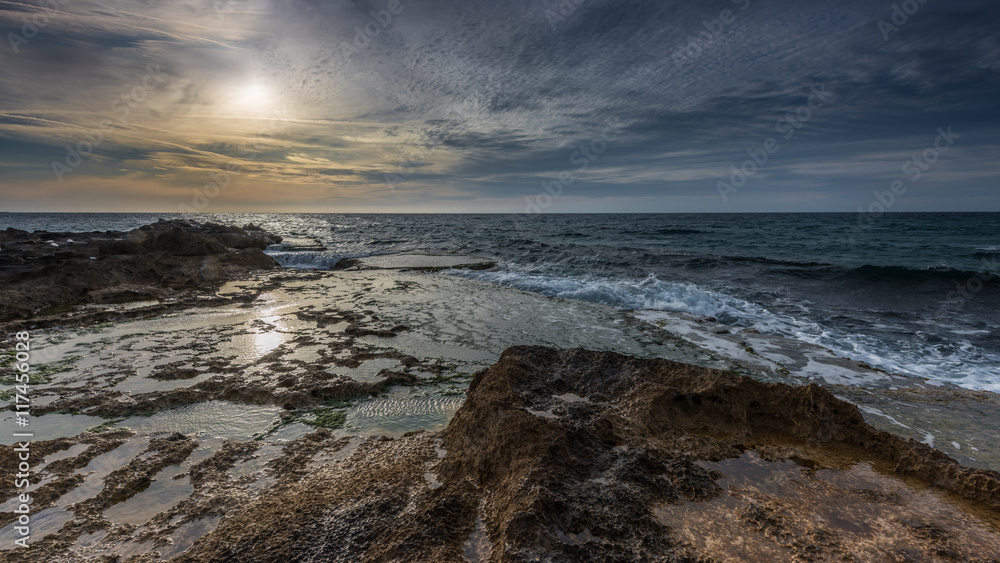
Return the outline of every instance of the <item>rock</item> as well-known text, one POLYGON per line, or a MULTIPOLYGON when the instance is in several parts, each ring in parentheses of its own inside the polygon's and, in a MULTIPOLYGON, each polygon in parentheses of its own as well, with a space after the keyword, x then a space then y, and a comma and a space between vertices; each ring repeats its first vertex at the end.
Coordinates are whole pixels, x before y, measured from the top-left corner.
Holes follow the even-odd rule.
POLYGON ((470 552, 490 561, 559 561, 846 560, 933 559, 946 552, 954 561, 993 557, 1000 534, 986 519, 1000 516, 1000 473, 963 467, 931 447, 870 428, 855 407, 815 385, 800 387, 763 383, 729 373, 663 360, 640 359, 613 353, 522 346, 507 349, 496 364, 476 375, 464 404, 443 433, 412 433, 395 440, 370 440, 344 463, 323 467, 236 511, 177 560, 191 562, 284 560, 459 561, 470 552), (938 490, 950 491, 963 501, 950 505, 938 490))
POLYGON ((275 268, 278 264, 261 250, 282 240, 255 226, 237 227, 177 220, 162 221, 127 232, 53 233, 38 231, 31 233, 10 228, 0 233, 0 322, 21 318, 30 318, 54 309, 82 303, 105 303, 162 298, 174 289, 211 289, 228 280, 245 275, 248 271, 275 268), (47 245, 46 240, 54 241, 58 246, 47 245))

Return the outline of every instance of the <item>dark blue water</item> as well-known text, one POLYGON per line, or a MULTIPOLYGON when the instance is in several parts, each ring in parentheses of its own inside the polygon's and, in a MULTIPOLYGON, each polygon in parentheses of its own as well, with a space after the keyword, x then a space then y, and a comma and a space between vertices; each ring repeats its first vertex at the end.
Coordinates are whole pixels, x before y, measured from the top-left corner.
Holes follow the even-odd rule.
MULTIPOLYGON (((500 259, 498 268, 488 271, 451 273, 549 295, 598 302, 625 309, 655 309, 713 316, 721 321, 825 345, 839 353, 899 373, 949 380, 974 388, 1000 390, 1000 261, 1000 214, 889 214, 860 229, 856 214, 457 215, 401 215, 217 214, 201 218, 230 223, 255 223, 285 236, 319 238, 330 250, 320 253, 274 253, 283 265, 327 269, 343 257, 412 251, 485 255, 500 259)), ((167 215, 131 214, 2 214, 0 228, 71 230, 129 229, 167 215)))

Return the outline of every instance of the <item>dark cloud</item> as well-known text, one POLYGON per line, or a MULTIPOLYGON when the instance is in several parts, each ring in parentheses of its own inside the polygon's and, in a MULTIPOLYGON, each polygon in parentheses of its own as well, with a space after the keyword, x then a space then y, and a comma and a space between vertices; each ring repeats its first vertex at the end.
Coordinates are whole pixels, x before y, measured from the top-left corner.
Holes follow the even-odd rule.
MULTIPOLYGON (((88 170, 95 173, 152 175, 182 185, 203 183, 205 176, 236 159, 259 181, 328 184, 332 203, 340 193, 438 202, 442 207, 470 197, 493 201, 482 210, 513 211, 563 171, 575 178, 563 193, 566 211, 602 210, 602 198, 635 198, 635 210, 853 210, 896 173, 907 156, 930 146, 939 127, 953 126, 962 140, 941 162, 922 182, 920 195, 900 201, 900 210, 936 209, 938 199, 978 210, 997 176, 995 153, 999 130, 996 94, 1000 89, 1000 5, 968 0, 927 2, 893 29, 878 22, 892 22, 894 2, 835 0, 822 3, 763 0, 696 2, 641 0, 587 0, 577 3, 519 0, 468 1, 402 0, 393 14, 388 1, 306 0, 189 1, 160 3, 75 3, 0 63, 4 76, 23 77, 0 84, 0 141, 20 144, 21 164, 4 162, 3 173, 23 179, 28 170, 40 170, 70 140, 108 115, 112 101, 138 87, 149 64, 160 65, 171 79, 144 97, 88 170), (719 200, 715 186, 769 137, 780 138, 781 146, 730 202, 719 200), (604 132, 611 121, 621 128, 584 170, 573 155, 604 132), (833 93, 821 106, 809 105, 815 86, 833 93), (789 140, 778 122, 798 112, 789 140), (382 191, 387 173, 404 182, 382 191), (248 142, 262 145, 249 159, 243 150, 248 142), (795 200, 794 191, 813 195, 795 200)), ((0 29, 17 32, 24 17, 46 11, 0 1, 0 29)), ((274 198, 288 197, 278 186, 274 198)))

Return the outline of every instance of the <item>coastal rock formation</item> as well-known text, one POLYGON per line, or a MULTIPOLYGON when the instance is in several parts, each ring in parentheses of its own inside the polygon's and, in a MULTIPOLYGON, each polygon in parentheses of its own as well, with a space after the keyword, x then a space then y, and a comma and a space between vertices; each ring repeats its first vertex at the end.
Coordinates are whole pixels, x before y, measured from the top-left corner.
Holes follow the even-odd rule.
POLYGON ((277 266, 274 260, 263 253, 263 249, 282 240, 253 225, 239 227, 176 220, 162 221, 127 232, 54 233, 42 231, 28 232, 10 228, 0 232, 0 284, 4 289, 0 294, 0 322, 32 317, 68 305, 111 303, 144 299, 161 299, 180 290, 196 290, 213 288, 250 270, 271 269, 277 266))
MULTIPOLYGON (((473 380, 465 403, 443 433, 416 432, 396 440, 368 440, 348 452, 346 439, 334 443, 332 460, 299 479, 285 480, 252 502, 233 507, 214 530, 176 560, 183 561, 328 561, 650 561, 771 560, 834 561, 903 560, 995 561, 1000 543, 1000 473, 963 467, 930 447, 870 428, 855 407, 815 385, 800 387, 762 383, 737 375, 664 360, 643 360, 614 353, 515 346, 473 380)), ((322 430, 313 441, 330 441, 322 430)))

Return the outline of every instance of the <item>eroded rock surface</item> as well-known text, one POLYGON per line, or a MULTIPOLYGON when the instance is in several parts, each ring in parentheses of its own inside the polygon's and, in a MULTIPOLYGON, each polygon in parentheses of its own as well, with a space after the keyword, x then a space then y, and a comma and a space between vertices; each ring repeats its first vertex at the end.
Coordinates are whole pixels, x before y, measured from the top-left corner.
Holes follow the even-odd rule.
MULTIPOLYGON (((1000 473, 963 467, 931 447, 870 428, 856 408, 817 386, 790 387, 666 360, 644 360, 614 353, 513 346, 493 366, 476 375, 465 402, 444 432, 415 432, 399 438, 336 438, 323 429, 282 447, 229 443, 177 476, 189 478, 195 493, 140 528, 102 523, 93 512, 116 498, 110 484, 90 501, 77 505, 77 519, 33 549, 51 549, 55 560, 78 561, 124 553, 123 561, 149 561, 156 553, 181 561, 712 561, 740 560, 807 561, 995 561, 1000 539, 1000 473), (65 546, 105 531, 97 546, 67 552, 65 546)), ((165 436, 149 442, 142 460, 129 462, 130 473, 140 480, 164 464, 175 463, 194 446, 180 436, 165 436)), ((9 559, 25 561, 30 552, 18 552, 9 559)))
POLYGON ((281 238, 252 225, 242 227, 174 220, 162 221, 127 232, 115 231, 80 233, 27 232, 11 228, 0 232, 0 284, 5 289, 0 294, 0 322, 35 316, 55 308, 84 303, 99 304, 162 298, 176 295, 178 291, 218 287, 224 281, 245 275, 247 271, 276 268, 276 262, 262 251, 270 245, 280 242, 281 238))

